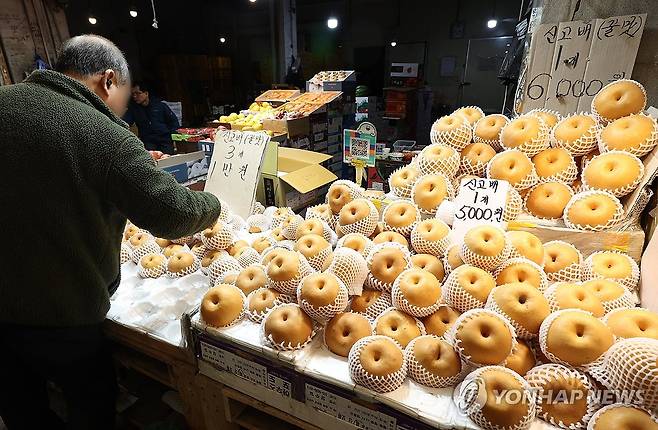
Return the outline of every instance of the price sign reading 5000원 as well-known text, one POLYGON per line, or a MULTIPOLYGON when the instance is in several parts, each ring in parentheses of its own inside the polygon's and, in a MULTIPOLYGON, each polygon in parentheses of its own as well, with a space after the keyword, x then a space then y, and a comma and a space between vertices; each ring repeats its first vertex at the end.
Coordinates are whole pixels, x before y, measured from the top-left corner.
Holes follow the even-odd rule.
POLYGON ((509 183, 505 181, 490 179, 476 178, 462 179, 458 194, 455 200, 455 209, 453 227, 453 233, 455 238, 459 240, 463 237, 467 230, 477 225, 484 224, 490 224, 502 226, 503 222, 503 213, 505 209, 509 187, 509 183))

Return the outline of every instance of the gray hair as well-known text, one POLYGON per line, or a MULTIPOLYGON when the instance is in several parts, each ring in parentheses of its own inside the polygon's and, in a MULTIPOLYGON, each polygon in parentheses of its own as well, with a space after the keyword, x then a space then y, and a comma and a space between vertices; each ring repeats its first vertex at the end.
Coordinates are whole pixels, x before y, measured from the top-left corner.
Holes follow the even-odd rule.
POLYGON ((105 72, 107 69, 111 69, 115 72, 120 83, 126 83, 130 78, 128 63, 120 49, 108 39, 97 35, 91 34, 76 36, 66 41, 63 45, 58 58, 54 66, 54 70, 64 73, 73 73, 85 77, 94 75, 105 72))

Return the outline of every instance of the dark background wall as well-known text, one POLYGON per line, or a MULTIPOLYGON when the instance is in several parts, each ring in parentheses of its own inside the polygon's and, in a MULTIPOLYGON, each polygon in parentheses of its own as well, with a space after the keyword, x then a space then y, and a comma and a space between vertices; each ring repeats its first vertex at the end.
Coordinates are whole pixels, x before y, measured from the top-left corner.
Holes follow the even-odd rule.
MULTIPOLYGON (((150 1, 140 0, 132 2, 125 0, 108 2, 81 0, 70 0, 66 11, 71 35, 93 32, 106 36, 116 42, 126 53, 136 78, 153 81, 166 98, 173 100, 182 98, 181 91, 193 91, 200 112, 204 105, 232 103, 242 107, 259 91, 281 81, 274 63, 273 23, 270 18, 271 3, 279 0, 258 0, 255 4, 244 0, 212 0, 156 1, 159 29, 153 29, 150 1), (207 56, 211 58, 224 57, 230 62, 231 86, 218 91, 207 89, 208 84, 194 84, 200 60, 189 56, 207 56), (172 73, 182 80, 176 91, 173 84, 165 82, 172 73), (139 11, 137 19, 130 18, 128 12, 131 2, 139 11), (87 18, 91 12, 99 19, 96 25, 89 24, 87 18), (221 36, 228 38, 225 44, 218 43, 221 36), (195 63, 195 68, 185 67, 195 63)), ((521 0, 460 0, 451 2, 435 0, 297 0, 298 46, 305 80, 320 70, 355 69, 359 72, 359 81, 370 86, 374 95, 380 95, 382 86, 386 85, 389 65, 392 61, 409 62, 425 62, 424 78, 434 91, 434 99, 437 104, 455 105, 458 99, 469 40, 511 35, 521 7, 521 0), (440 76, 441 57, 454 57, 455 69, 450 76, 440 76), (458 21, 463 23, 463 37, 451 38, 451 25, 458 21), (339 28, 331 32, 325 22, 330 15, 339 18, 339 28), (495 14, 499 23, 495 29, 488 29, 485 21, 495 14), (389 46, 392 39, 398 43, 396 47, 389 46)), ((498 63, 502 52, 492 52, 491 57, 498 63)))

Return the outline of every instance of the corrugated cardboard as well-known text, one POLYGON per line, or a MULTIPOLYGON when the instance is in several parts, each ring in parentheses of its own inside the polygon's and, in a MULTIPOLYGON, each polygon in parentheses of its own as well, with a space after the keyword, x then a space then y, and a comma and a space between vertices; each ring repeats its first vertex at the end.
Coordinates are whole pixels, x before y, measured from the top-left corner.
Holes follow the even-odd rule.
POLYGON ((173 175, 177 181, 177 182, 182 183, 199 176, 206 174, 208 170, 208 165, 205 161, 205 151, 194 151, 196 152, 174 155, 157 161, 157 166, 163 170, 173 175))
POLYGON ((270 142, 266 149, 263 163, 262 176, 257 189, 257 200, 266 206, 273 205, 283 207, 287 206, 296 209, 300 209, 316 198, 318 189, 337 179, 336 175, 319 164, 331 158, 331 156, 310 151, 299 149, 280 147, 274 142, 270 142))
POLYGON ((263 119, 263 128, 266 130, 270 130, 274 132, 285 133, 290 137, 294 137, 302 135, 308 135, 310 131, 310 123, 308 117, 302 117, 300 118, 287 120, 269 119, 263 119))

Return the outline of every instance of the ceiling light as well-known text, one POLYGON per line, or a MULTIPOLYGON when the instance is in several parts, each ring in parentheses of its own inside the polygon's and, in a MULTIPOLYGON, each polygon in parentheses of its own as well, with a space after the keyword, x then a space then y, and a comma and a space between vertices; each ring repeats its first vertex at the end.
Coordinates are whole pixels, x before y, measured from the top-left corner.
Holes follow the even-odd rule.
POLYGON ((133 9, 132 8, 129 12, 129 13, 132 18, 136 18, 138 14, 137 10, 133 9))
POLYGON ((397 44, 397 42, 395 41, 391 41, 390 43, 391 47, 395 47, 397 44))
POLYGON ((329 29, 333 29, 337 28, 338 24, 338 19, 333 17, 330 17, 327 21, 327 26, 329 29))
POLYGON ((93 25, 95 25, 97 23, 97 19, 93 16, 89 16, 88 18, 88 22, 93 25))
POLYGON ((219 41, 221 42, 219 43, 224 43, 226 42, 226 38, 224 37, 220 37, 219 41))
POLYGON ((249 0, 249 2, 254 3, 258 0, 249 0))
POLYGON ((492 29, 496 27, 497 25, 497 20, 495 19, 489 19, 487 22, 487 27, 490 29, 492 29))

